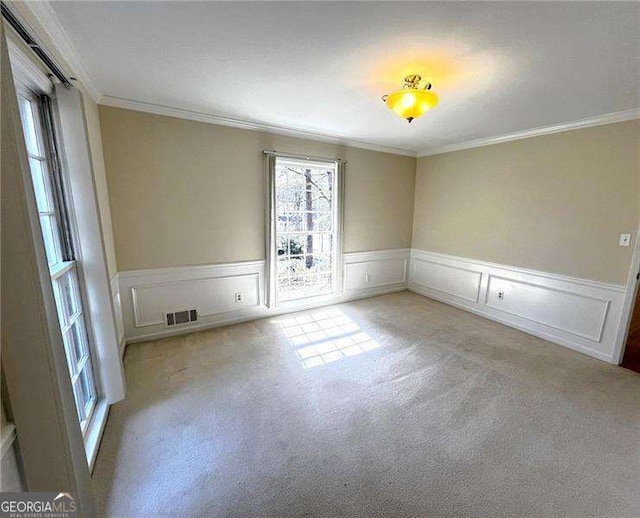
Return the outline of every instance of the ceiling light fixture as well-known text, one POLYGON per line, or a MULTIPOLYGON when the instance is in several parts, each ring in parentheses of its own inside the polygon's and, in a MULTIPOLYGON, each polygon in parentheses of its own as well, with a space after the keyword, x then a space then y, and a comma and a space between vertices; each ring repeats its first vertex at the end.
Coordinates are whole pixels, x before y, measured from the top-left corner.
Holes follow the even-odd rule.
POLYGON ((382 96, 382 99, 388 107, 400 116, 404 118, 410 123, 416 118, 420 117, 429 110, 437 106, 439 99, 437 95, 431 91, 432 84, 428 82, 421 87, 420 83, 423 78, 419 75, 410 75, 405 77, 403 88, 390 94, 382 96))

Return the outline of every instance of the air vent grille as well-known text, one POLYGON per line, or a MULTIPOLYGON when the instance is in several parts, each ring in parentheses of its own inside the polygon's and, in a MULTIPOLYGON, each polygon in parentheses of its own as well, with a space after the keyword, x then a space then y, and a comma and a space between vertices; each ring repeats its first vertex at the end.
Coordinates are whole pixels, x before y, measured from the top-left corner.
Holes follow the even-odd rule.
POLYGON ((166 327, 176 326, 177 325, 183 325, 195 322, 198 320, 198 313, 196 309, 187 309, 183 310, 165 313, 165 319, 164 319, 166 327))

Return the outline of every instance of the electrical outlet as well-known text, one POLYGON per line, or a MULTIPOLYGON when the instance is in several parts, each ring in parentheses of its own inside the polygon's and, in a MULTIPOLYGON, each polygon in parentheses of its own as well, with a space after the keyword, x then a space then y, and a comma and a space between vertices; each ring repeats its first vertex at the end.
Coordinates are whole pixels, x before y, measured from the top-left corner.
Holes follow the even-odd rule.
POLYGON ((236 292, 235 295, 235 302, 238 303, 239 303, 243 301, 243 293, 241 292, 236 292))
POLYGON ((498 291, 497 297, 499 300, 503 300, 504 298, 504 292, 500 291, 499 293, 498 291))
POLYGON ((627 233, 621 233, 619 236, 619 246, 628 247, 630 246, 631 238, 631 234, 627 233))

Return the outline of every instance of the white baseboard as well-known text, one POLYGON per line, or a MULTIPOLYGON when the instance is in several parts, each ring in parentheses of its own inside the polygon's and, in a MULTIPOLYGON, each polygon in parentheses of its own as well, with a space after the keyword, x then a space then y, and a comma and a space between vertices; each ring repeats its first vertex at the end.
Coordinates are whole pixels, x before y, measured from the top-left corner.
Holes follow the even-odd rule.
MULTIPOLYGON (((121 308, 124 340, 126 344, 182 334, 318 307, 389 293, 406 290, 408 285, 410 249, 394 249, 343 254, 344 291, 337 295, 312 299, 287 307, 267 308, 264 303, 264 287, 265 261, 259 261, 118 272, 117 279, 118 302, 121 308), (178 309, 196 308, 200 319, 193 323, 169 328, 164 325, 164 311, 178 309), (235 303, 235 295, 238 291, 243 293, 243 302, 235 303)), ((114 310, 116 306, 116 298, 114 294, 114 310)))
POLYGON ((614 350, 623 307, 625 286, 604 283, 491 263, 412 249, 409 279, 409 289, 417 293, 460 308, 605 361, 615 363, 614 350))

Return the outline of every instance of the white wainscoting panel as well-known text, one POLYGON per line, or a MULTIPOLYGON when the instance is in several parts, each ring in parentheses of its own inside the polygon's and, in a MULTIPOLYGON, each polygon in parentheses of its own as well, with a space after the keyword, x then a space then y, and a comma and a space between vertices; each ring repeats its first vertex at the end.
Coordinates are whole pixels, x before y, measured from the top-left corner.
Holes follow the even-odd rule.
POLYGON ((263 295, 264 261, 249 262, 129 271, 119 273, 120 289, 126 340, 164 335, 234 322, 256 314, 253 310, 262 305, 263 295), (164 328, 164 312, 179 311, 193 308, 198 310, 198 322, 173 328, 164 328), (236 293, 242 293, 242 301, 236 302, 235 297, 236 293))
POLYGON ((111 288, 114 294, 114 310, 120 304, 125 339, 126 343, 146 340, 249 320, 408 289, 410 249, 397 249, 343 254, 344 290, 335 296, 323 297, 270 309, 264 305, 265 261, 258 261, 118 272, 116 286, 111 288), (167 328, 164 324, 164 312, 177 311, 196 308, 199 316, 197 323, 167 328), (235 302, 235 295, 239 292, 243 293, 242 302, 235 302))
POLYGON ((415 292, 467 310, 603 360, 614 362, 613 354, 624 301, 624 286, 575 278, 418 250, 412 250, 409 289, 415 292))
POLYGON ((410 249, 380 251, 349 253, 344 255, 344 275, 345 291, 350 292, 366 290, 387 286, 407 287, 408 264, 410 256, 410 249))
POLYGON ((425 286, 429 286, 431 289, 475 303, 478 302, 480 288, 480 284, 482 273, 472 269, 448 265, 432 261, 422 258, 413 258, 418 264, 413 266, 413 271, 412 282, 425 286))
POLYGON ((489 274, 489 282, 486 303, 491 308, 524 318, 597 342, 601 340, 610 300, 597 298, 560 289, 522 282, 489 274), (503 293, 503 299, 498 295, 503 293))
POLYGON ((163 315, 167 312, 174 312, 187 309, 196 309, 200 318, 260 305, 260 276, 258 272, 237 275, 170 282, 157 284, 136 286, 132 288, 135 323, 136 327, 141 327, 164 323, 163 315), (242 294, 242 301, 236 302, 235 297, 237 292, 242 294))
POLYGON ((121 272, 112 278, 112 291, 118 331, 124 335, 122 342, 140 341, 325 305, 403 290, 409 287, 412 291, 461 308, 606 361, 611 362, 622 310, 624 295, 624 286, 603 283, 417 250, 400 249, 351 253, 343 254, 344 291, 336 296, 313 300, 287 307, 267 309, 264 305, 265 262, 261 261, 121 272), (164 311, 192 308, 199 310, 199 322, 178 328, 165 328, 163 321, 164 311), (236 292, 243 292, 243 302, 235 303, 236 292))

